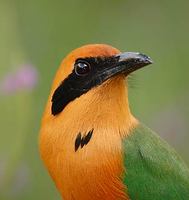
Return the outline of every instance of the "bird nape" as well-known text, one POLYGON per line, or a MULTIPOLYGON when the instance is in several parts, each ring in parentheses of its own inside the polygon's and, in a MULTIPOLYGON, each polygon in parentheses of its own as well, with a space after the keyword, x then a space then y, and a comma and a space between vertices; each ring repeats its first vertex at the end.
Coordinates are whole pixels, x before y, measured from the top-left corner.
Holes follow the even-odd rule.
POLYGON ((108 45, 100 44, 93 44, 84 46, 73 51, 64 59, 56 74, 46 106, 42 121, 40 133, 40 150, 41 156, 63 199, 66 200, 130 200, 189 200, 189 170, 182 160, 172 148, 152 131, 136 119, 132 114, 129 107, 128 97, 127 78, 130 73, 152 63, 152 60, 147 56, 140 53, 128 52, 122 53, 118 50, 108 45))

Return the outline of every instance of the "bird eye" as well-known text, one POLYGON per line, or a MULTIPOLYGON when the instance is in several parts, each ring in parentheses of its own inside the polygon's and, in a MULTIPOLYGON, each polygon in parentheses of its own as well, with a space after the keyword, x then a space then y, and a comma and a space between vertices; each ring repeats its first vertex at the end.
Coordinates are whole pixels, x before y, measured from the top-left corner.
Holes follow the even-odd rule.
POLYGON ((89 73, 91 69, 91 67, 89 63, 85 61, 77 61, 74 66, 75 73, 80 76, 81 76, 85 75, 89 73))

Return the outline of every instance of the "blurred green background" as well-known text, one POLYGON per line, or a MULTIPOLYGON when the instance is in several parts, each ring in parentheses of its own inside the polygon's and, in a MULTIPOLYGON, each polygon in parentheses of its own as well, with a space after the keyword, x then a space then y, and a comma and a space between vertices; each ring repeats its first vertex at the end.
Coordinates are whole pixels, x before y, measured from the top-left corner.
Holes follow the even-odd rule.
POLYGON ((94 1, 78 0, 53 0, 35 0, 31 1, 21 0, 0 0, 0 114, 0 200, 32 200, 36 199, 55 200, 61 199, 39 157, 38 148, 38 135, 41 117, 47 98, 53 77, 63 57, 73 49, 87 43, 107 43, 124 51, 139 51, 151 56, 154 60, 154 64, 137 72, 130 80, 130 102, 133 112, 138 118, 156 131, 173 146, 189 165, 189 125, 188 121, 189 117, 189 59, 189 11, 189 0, 142 0, 98 0, 94 1))

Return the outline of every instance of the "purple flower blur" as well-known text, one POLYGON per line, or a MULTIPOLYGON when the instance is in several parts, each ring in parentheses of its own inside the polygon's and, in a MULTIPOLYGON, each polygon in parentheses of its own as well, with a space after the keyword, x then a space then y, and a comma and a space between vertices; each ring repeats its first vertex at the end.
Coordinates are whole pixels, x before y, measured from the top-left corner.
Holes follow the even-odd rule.
POLYGON ((36 85, 38 81, 38 74, 37 69, 33 66, 29 64, 25 64, 27 65, 22 65, 18 70, 12 73, 7 74, 1 81, 0 79, 0 93, 3 94, 12 94, 20 91, 27 90, 32 90, 36 85))

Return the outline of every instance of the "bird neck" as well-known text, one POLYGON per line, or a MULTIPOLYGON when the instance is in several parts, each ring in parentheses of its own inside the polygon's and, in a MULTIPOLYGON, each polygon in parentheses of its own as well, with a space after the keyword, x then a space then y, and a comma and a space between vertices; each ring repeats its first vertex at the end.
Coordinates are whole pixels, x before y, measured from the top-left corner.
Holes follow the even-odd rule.
MULTIPOLYGON (((90 91, 71 102, 65 108, 60 114, 54 117, 51 113, 51 94, 47 104, 46 110, 43 117, 42 123, 47 124, 54 125, 55 120, 56 121, 55 125, 60 124, 60 126, 68 124, 75 129, 79 129, 88 131, 95 127, 103 129, 109 127, 107 128, 113 129, 117 128, 119 133, 127 134, 138 124, 137 120, 133 116, 130 111, 128 98, 128 94, 127 81, 121 76, 113 79, 109 80, 100 86, 92 89, 90 91)), ((53 93, 53 91, 50 92, 53 93)))
POLYGON ((128 99, 128 93, 127 84, 125 84, 125 80, 121 77, 116 77, 115 79, 111 80, 103 85, 93 89, 79 98, 73 102, 63 111, 62 116, 65 119, 71 118, 74 123, 74 127, 78 125, 78 128, 82 128, 88 130, 97 126, 97 128, 118 128, 120 133, 124 132, 124 134, 129 132, 137 124, 137 120, 133 116, 130 111, 128 99))

